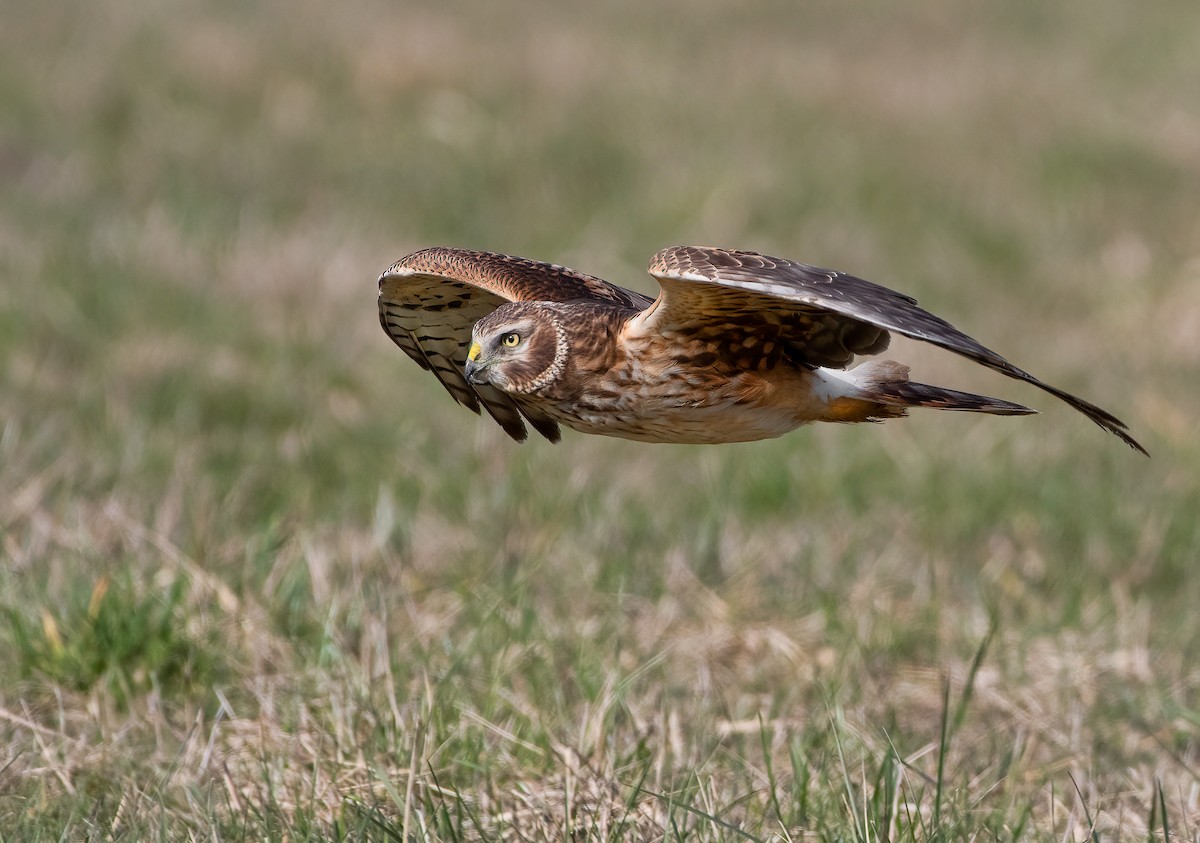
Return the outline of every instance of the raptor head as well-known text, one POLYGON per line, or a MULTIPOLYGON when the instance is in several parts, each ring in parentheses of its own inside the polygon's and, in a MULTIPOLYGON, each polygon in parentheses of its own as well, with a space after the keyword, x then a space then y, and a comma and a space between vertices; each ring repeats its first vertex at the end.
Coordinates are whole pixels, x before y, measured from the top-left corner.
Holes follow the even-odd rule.
POLYGON ((506 392, 522 394, 536 393, 553 384, 562 374, 565 368, 568 350, 566 336, 557 305, 543 302, 510 302, 499 307, 474 325, 464 373, 470 382, 478 384, 489 383, 506 392))

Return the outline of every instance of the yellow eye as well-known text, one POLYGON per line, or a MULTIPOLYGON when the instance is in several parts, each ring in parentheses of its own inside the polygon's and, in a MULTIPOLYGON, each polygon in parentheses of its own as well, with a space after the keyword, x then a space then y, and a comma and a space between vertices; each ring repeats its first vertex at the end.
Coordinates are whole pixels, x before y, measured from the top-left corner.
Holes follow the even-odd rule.
POLYGON ((515 332, 508 332, 501 337, 501 343, 506 347, 512 348, 517 346, 521 343, 521 338, 519 334, 515 332))

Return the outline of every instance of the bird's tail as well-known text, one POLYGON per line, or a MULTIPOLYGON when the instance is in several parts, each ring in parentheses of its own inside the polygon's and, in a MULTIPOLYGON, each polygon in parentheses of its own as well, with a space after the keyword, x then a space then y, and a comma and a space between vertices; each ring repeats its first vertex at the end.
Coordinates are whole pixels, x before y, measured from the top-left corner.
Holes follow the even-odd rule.
POLYGON ((837 378, 851 386, 850 393, 837 396, 830 401, 830 410, 842 421, 875 421, 906 415, 909 407, 918 407, 1002 415, 1026 415, 1038 412, 1022 405, 986 396, 909 381, 909 366, 890 360, 871 360, 849 371, 836 373, 837 378))

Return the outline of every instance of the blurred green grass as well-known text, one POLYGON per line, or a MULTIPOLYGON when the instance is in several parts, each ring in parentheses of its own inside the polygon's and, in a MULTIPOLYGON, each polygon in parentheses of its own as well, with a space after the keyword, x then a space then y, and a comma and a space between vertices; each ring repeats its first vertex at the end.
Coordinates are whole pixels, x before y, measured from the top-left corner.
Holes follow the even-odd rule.
POLYGON ((428 7, 415 4, 43 4, 15 0, 0 35, 0 588, 0 823, 13 839, 227 837, 311 839, 554 837, 712 839, 794 837, 1037 837, 1163 833, 1158 794, 1175 830, 1197 822, 1200 519, 1198 219, 1200 115, 1194 100, 1200 16, 1191 5, 881 4, 698 3, 428 7), (377 329, 373 277, 410 249, 439 242, 553 259, 649 292, 648 256, 675 241, 755 248, 844 269, 905 291, 1048 380, 1083 394, 1125 418, 1155 457, 1146 463, 1070 411, 990 374, 909 343, 896 343, 923 378, 1023 400, 1046 411, 1023 421, 920 415, 892 425, 804 430, 778 441, 720 448, 656 447, 581 437, 517 446, 456 406, 377 329), (944 736, 944 682, 964 718, 944 736), (994 629, 978 672, 970 664, 994 629))

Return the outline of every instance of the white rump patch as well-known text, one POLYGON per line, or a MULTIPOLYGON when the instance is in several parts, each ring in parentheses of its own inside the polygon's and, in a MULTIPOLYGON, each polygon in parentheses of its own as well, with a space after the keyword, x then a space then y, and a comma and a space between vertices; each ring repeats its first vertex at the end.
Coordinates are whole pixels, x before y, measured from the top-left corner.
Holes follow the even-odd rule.
POLYGON ((909 366, 892 360, 875 359, 866 362, 850 370, 840 370, 825 368, 816 368, 817 381, 814 387, 814 394, 826 402, 840 397, 857 398, 871 397, 876 387, 885 384, 908 382, 909 366))

